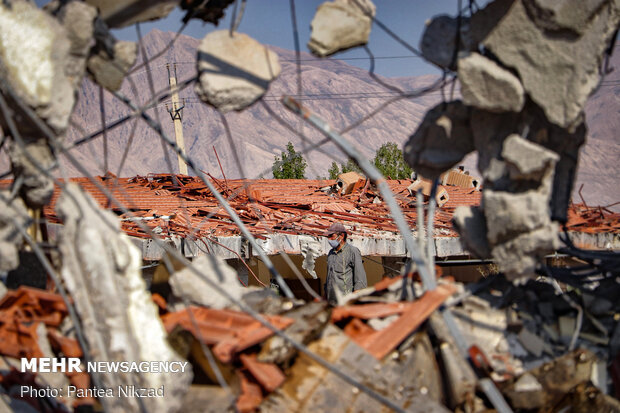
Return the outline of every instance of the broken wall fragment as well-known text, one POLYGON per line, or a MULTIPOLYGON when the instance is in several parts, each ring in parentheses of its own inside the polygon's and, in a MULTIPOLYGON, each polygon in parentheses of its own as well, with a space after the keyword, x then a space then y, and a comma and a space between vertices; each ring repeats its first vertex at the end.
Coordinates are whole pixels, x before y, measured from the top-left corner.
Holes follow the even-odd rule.
POLYGON ((279 75, 281 70, 277 54, 270 50, 247 35, 237 32, 231 33, 227 30, 213 32, 204 37, 198 48, 197 68, 199 75, 199 80, 195 88, 196 93, 204 101, 222 112, 227 112, 231 110, 241 110, 252 104, 264 94, 269 87, 269 83, 279 75))
MULTIPOLYGON (((75 184, 67 184, 55 208, 65 224, 59 236, 59 248, 62 258, 61 275, 75 303, 93 361, 180 361, 181 359, 170 347, 156 307, 146 289, 141 272, 141 254, 126 235, 120 233, 118 220, 112 212, 100 209, 98 205, 75 184)), ((95 378, 107 389, 122 385, 158 388, 164 384, 166 391, 166 398, 147 398, 141 399, 118 397, 100 399, 107 411, 115 412, 138 411, 140 401, 148 411, 174 412, 179 410, 183 395, 191 380, 191 373, 187 371, 174 375, 151 373, 93 373, 95 378)))
POLYGON ((339 51, 366 44, 370 35, 372 20, 376 12, 374 4, 369 0, 337 0, 330 2, 324 2, 319 6, 311 23, 311 37, 307 47, 316 55, 322 57, 330 55, 339 51))

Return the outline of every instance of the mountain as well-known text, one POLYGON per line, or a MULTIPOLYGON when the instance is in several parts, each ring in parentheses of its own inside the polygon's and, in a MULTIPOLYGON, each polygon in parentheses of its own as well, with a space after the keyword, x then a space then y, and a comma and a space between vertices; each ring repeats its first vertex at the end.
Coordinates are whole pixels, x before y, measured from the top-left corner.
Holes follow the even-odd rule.
MULTIPOLYGON (((221 175, 213 147, 217 150, 225 174, 228 178, 270 176, 274 155, 279 155, 290 140, 298 150, 304 149, 301 139, 283 125, 258 103, 240 113, 234 112, 225 115, 231 131, 231 141, 227 137, 221 115, 209 106, 199 101, 191 86, 180 92, 180 99, 186 98, 183 113, 183 126, 186 151, 196 162, 199 168, 217 177, 221 175), (241 168, 235 160, 235 149, 240 160, 241 168)), ((365 70, 334 60, 320 60, 307 53, 302 53, 302 82, 304 94, 303 104, 338 130, 365 116, 395 93, 377 84, 365 70)), ((415 129, 429 107, 440 100, 439 92, 424 97, 395 102, 344 136, 369 158, 385 142, 394 141, 402 144, 415 129)), ((137 94, 132 89, 130 82, 125 82, 122 89, 123 94, 142 104, 146 103, 153 94, 149 88, 148 73, 152 76, 154 90, 167 92, 169 87, 166 63, 177 62, 177 76, 179 83, 196 75, 194 60, 199 40, 181 34, 173 47, 149 65, 149 70, 139 68, 132 77, 137 94)), ((140 119, 121 175, 128 176, 153 172, 169 172, 158 135, 140 119)), ((302 122, 279 102, 281 95, 297 95, 295 52, 271 47, 280 57, 283 72, 271 85, 265 97, 266 103, 277 116, 293 127, 299 128, 302 122)), ((85 80, 74 115, 75 127, 68 133, 68 140, 72 141, 101 128, 98 87, 85 80)), ((109 160, 109 169, 115 174, 132 129, 133 120, 107 132, 109 160)), ((329 155, 335 155, 339 162, 345 157, 332 143, 321 147, 323 153, 315 151, 306 156, 309 166, 306 171, 307 177, 325 176, 332 161, 329 155)), ((103 173, 103 140, 101 137, 74 151, 77 158, 88 167, 89 173, 103 173)), ((143 40, 146 55, 151 56, 162 50, 173 37, 172 33, 153 30, 143 40)), ((437 76, 424 76, 408 78, 382 79, 407 91, 431 84, 437 76)), ((106 91, 105 110, 107 122, 113 122, 131 112, 106 91)), ((148 113, 161 122, 165 133, 174 139, 173 123, 164 103, 148 113)), ((324 137, 307 124, 302 129, 311 142, 317 142, 324 137)), ((72 165, 66 165, 70 175, 81 175, 72 165)), ((176 157, 167 150, 176 172, 176 157)))
MULTIPOLYGON (((180 92, 180 97, 185 99, 183 122, 186 151, 201 169, 217 178, 222 176, 214 151, 218 154, 224 173, 228 178, 270 176, 274 156, 280 154, 290 140, 299 151, 304 147, 299 137, 286 128, 259 103, 240 113, 225 114, 232 135, 228 139, 220 113, 197 99, 192 85, 180 92)), ((301 102, 335 129, 340 130, 369 114, 394 94, 371 78, 367 71, 336 60, 318 59, 302 51, 302 84, 305 97, 301 102)), ((611 65, 617 68, 589 102, 586 109, 589 132, 587 144, 582 148, 576 190, 584 183, 582 194, 588 204, 606 205, 620 200, 619 172, 620 148, 617 132, 620 126, 620 82, 611 80, 617 79, 620 62, 617 52, 612 58, 611 65)), ((343 136, 366 156, 372 157, 376 149, 386 142, 404 143, 423 117, 427 109, 441 100, 441 93, 435 92, 416 99, 403 99, 391 104, 343 136)), ((131 120, 107 132, 108 150, 108 169, 117 175, 124 150, 128 147, 127 160, 119 175, 126 176, 171 171, 166 162, 159 136, 141 120, 131 120), (135 123, 135 133, 129 148, 128 141, 135 123)), ((129 81, 124 82, 122 93, 143 105, 155 95, 154 90, 160 94, 169 91, 167 62, 176 62, 178 82, 196 77, 195 56, 199 40, 181 34, 174 44, 146 67, 137 68, 129 81), (152 79, 153 91, 149 85, 149 74, 152 79)), ((287 124, 298 129, 301 125, 310 142, 317 142, 324 137, 310 126, 302 123, 279 102, 281 95, 297 95, 295 52, 270 46, 280 57, 283 72, 271 85, 264 100, 271 110, 287 124)), ((72 142, 101 128, 101 119, 98 87, 86 79, 79 95, 79 100, 72 119, 74 125, 68 133, 67 140, 72 142)), ((103 138, 99 137, 90 143, 73 149, 72 153, 90 174, 102 174, 105 170, 103 155, 103 138)), ((345 156, 332 144, 327 144, 306 156, 309 166, 305 173, 309 179, 325 175, 334 155, 341 162, 345 156)), ((154 29, 143 38, 143 48, 147 56, 155 56, 175 37, 172 32, 164 32, 154 29)), ((430 84, 438 77, 429 75, 416 77, 381 79, 408 92, 430 84)), ((104 105, 107 124, 131 113, 126 106, 106 91, 104 105)), ((173 124, 164 100, 148 114, 160 121, 166 134, 174 140, 173 124)), ((68 174, 73 176, 84 174, 68 162, 64 162, 68 174)), ((469 156, 465 162, 467 168, 475 170, 475 156, 469 156)), ((177 171, 176 156, 167 148, 173 171, 177 171)), ((575 190, 575 200, 580 200, 575 190)))

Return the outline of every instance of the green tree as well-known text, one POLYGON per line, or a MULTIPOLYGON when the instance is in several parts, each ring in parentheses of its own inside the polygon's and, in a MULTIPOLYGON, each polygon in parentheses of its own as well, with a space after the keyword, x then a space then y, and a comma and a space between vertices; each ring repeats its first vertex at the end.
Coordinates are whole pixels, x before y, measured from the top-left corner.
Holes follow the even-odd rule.
POLYGON ((338 175, 349 172, 356 172, 363 175, 362 171, 353 159, 348 159, 346 163, 339 166, 334 160, 331 165, 329 169, 328 168, 329 179, 337 179, 338 175))
POLYGON ((333 180, 337 179, 338 175, 340 174, 340 170, 338 164, 334 161, 333 161, 330 168, 328 169, 329 179, 333 179, 333 180))
POLYGON ((401 150, 395 142, 388 142, 381 146, 376 152, 373 162, 375 166, 382 173, 384 177, 394 179, 406 179, 411 177, 412 170, 406 163, 401 150))
POLYGON ((280 157, 276 155, 274 158, 274 162, 272 168, 274 178, 279 179, 305 179, 305 171, 307 164, 305 160, 301 154, 295 151, 293 144, 289 141, 287 144, 286 151, 281 153, 280 157))

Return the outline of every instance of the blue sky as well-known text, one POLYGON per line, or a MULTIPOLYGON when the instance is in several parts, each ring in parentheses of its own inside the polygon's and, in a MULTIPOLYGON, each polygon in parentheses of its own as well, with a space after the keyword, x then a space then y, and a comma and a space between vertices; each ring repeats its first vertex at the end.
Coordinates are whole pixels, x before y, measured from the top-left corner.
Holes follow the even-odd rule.
MULTIPOLYGON (((408 43, 417 48, 426 20, 437 14, 456 14, 457 0, 374 0, 377 10, 377 18, 408 43)), ((247 6, 240 26, 238 30, 251 36, 262 43, 294 50, 289 0, 247 0, 247 6)), ((391 57, 387 59, 377 59, 375 69, 376 73, 389 77, 398 76, 410 76, 435 73, 439 73, 436 68, 426 63, 389 36, 374 24, 368 46, 376 57, 391 57)), ((310 35, 310 23, 315 12, 322 0, 295 0, 295 4, 300 38, 301 50, 308 51, 306 46, 310 35)), ((232 6, 226 10, 224 19, 220 21, 219 27, 193 19, 183 33, 200 39, 212 30, 229 27, 232 10, 232 6)), ((149 23, 143 23, 141 28, 144 35, 154 28, 166 31, 177 31, 181 26, 181 22, 184 12, 177 7, 167 18, 149 23)), ((366 53, 359 48, 337 54, 333 58, 355 59, 346 62, 367 69, 369 64, 366 53)), ((123 40, 137 40, 135 26, 126 28, 112 31, 116 37, 123 40)), ((38 5, 46 4, 47 0, 35 0, 38 5)), ((483 1, 478 4, 487 3, 483 1)))
MULTIPOLYGON (((445 14, 456 15, 457 0, 376 0, 377 12, 376 17, 400 37, 417 48, 426 20, 437 14, 445 14)), ((289 0, 247 0, 246 10, 238 30, 251 36, 262 43, 294 50, 293 34, 289 0)), ((375 71, 383 76, 408 76, 434 73, 438 73, 437 69, 426 63, 389 36, 375 24, 372 29, 369 46, 375 57, 393 57, 389 59, 377 59, 375 71)), ((310 23, 318 6, 323 0, 295 0, 295 4, 301 47, 301 51, 308 51, 306 45, 310 36, 310 23)), ((229 27, 232 10, 232 6, 226 10, 224 19, 220 21, 219 27, 196 20, 191 21, 183 33, 200 39, 212 30, 229 27)), ((143 34, 156 27, 162 30, 177 31, 181 25, 183 11, 177 8, 165 19, 141 25, 143 34)), ((360 60, 347 60, 348 63, 367 69, 369 64, 365 51, 358 48, 337 54, 334 58, 364 58, 360 60)), ((124 40, 136 40, 136 31, 133 26, 125 29, 113 31, 117 37, 124 40)))

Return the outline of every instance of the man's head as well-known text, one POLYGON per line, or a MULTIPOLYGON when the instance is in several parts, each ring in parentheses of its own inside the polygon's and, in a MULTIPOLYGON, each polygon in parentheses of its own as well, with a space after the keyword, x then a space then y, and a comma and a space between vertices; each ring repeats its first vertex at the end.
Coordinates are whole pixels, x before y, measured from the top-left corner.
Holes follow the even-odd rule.
POLYGON ((338 222, 333 222, 325 234, 331 247, 339 250, 343 246, 345 242, 347 237, 347 233, 346 229, 343 224, 338 222))

